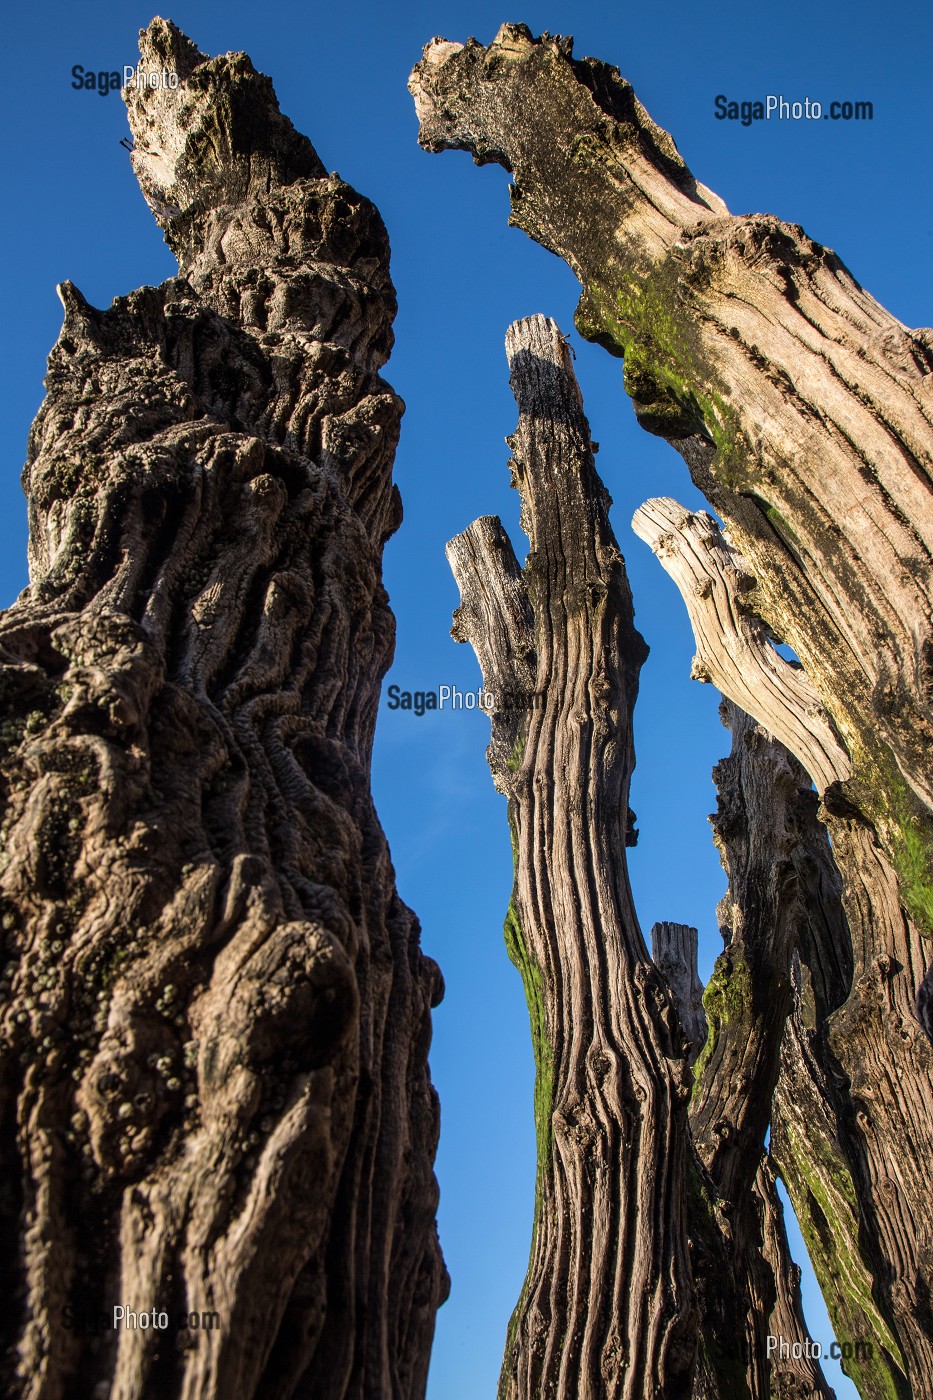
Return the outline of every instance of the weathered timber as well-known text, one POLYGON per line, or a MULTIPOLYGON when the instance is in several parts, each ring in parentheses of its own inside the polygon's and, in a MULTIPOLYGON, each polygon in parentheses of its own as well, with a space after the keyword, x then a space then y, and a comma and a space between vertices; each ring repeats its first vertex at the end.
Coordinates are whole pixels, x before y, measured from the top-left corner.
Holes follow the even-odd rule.
POLYGON ((732 753, 713 769, 719 804, 712 822, 714 838, 730 884, 717 912, 725 946, 702 997, 709 1033, 696 1066, 689 1121, 693 1140, 726 1220, 741 1292, 747 1381, 751 1395, 830 1395, 817 1359, 812 1356, 799 1298, 799 1276, 791 1259, 771 1165, 764 1150, 785 1025, 792 1001, 789 963, 798 945, 803 909, 794 857, 801 851, 802 820, 812 796, 806 772, 780 743, 731 701, 723 701, 719 712, 732 737, 732 753), (791 1349, 790 1361, 767 1353, 768 1335, 783 1338, 791 1349))
MULTIPOLYGON (((767 995, 766 985, 753 980, 767 960, 758 956, 751 971, 740 963, 733 977, 745 1002, 732 1006, 732 963, 720 958, 710 987, 717 1063, 706 1068, 707 1094, 694 1092, 690 1108, 707 1140, 696 1142, 701 1163, 695 1165, 691 1249, 703 1330, 694 1384, 694 1397, 744 1392, 755 1398, 833 1397, 812 1350, 800 1300, 800 1272, 791 1258, 772 1165, 763 1150, 760 1104, 750 1115, 744 1099, 762 1091, 761 1034, 748 1020, 753 991, 758 1000, 767 995), (710 1125, 711 1077, 727 1068, 735 1071, 729 1083, 741 1098, 741 1127, 723 1117, 710 1125), (736 1190, 738 1172, 731 1168, 731 1158, 758 1160, 751 1182, 746 1177, 736 1190), (768 1355, 768 1335, 786 1341, 790 1356, 768 1355), (736 1358, 731 1385, 722 1386, 728 1374, 716 1347, 736 1358), (720 1234, 722 1247, 703 1250, 712 1230, 720 1234), (739 1320, 745 1321, 741 1343, 736 1343, 739 1320), (732 1302, 732 1313, 722 1317, 725 1302, 732 1302), (705 1215, 706 1230, 696 1228, 705 1215), (731 1054, 720 1053, 728 1042, 731 1054)), ((668 984, 689 1043, 688 1062, 693 1064, 707 1040, 708 1025, 697 968, 697 930, 664 921, 651 928, 653 957, 668 984)), ((731 706, 735 745, 743 745, 752 722, 731 706)), ((749 888, 746 871, 746 880, 730 879, 730 892, 749 888)), ((730 783, 733 804, 742 800, 742 788, 730 783)), ((779 745, 771 745, 786 770, 788 757, 779 745)), ((730 927, 723 932, 731 938, 738 911, 731 909, 730 927)), ((720 792, 726 787, 723 777, 728 761, 718 769, 720 792)), ((732 837, 742 840, 738 822, 731 822, 732 837)), ((754 931, 767 940, 767 930, 761 927, 754 931)), ((744 767, 741 753, 734 767, 744 767)))
POLYGON ((746 1336, 757 1360, 749 1367, 750 1373, 760 1371, 759 1356, 764 1349, 766 1364, 763 1374, 754 1374, 754 1382, 762 1386, 761 1394, 771 1400, 835 1400, 835 1391, 827 1383, 804 1319, 800 1287, 801 1272, 791 1257, 785 1229, 783 1208, 777 1192, 774 1165, 769 1155, 763 1155, 755 1180, 753 1197, 757 1228, 745 1251, 748 1268, 747 1282, 749 1311, 746 1316, 746 1336), (776 1347, 767 1365, 768 1336, 787 1343, 787 1355, 776 1347))
POLYGON ((95 310, 71 284, 24 475, 30 518, 30 586, 0 621, 3 992, 1 1065, 2 1393, 37 1400, 112 1395, 115 1399, 422 1396, 436 1309, 447 1287, 435 1229, 437 1105, 427 1072, 431 1006, 442 995, 438 970, 420 951, 418 921, 401 902, 370 792, 371 748, 381 679, 393 655, 394 625, 381 579, 381 548, 401 519, 391 468, 403 404, 378 374, 391 349, 395 306, 386 233, 375 207, 323 167, 309 142, 279 113, 271 84, 242 53, 208 60, 172 24, 156 19, 141 36, 141 71, 176 71, 179 87, 128 90, 136 174, 180 262, 179 276, 95 310), (170 1317, 168 1330, 112 1327, 116 1305, 170 1317), (179 1331, 177 1317, 194 1311, 215 1325, 179 1331))
POLYGON ((786 1026, 781 1055, 781 1069, 773 1103, 770 1141, 772 1161, 787 1187, 837 1338, 850 1354, 844 1366, 862 1396, 890 1400, 927 1393, 908 1384, 902 1353, 886 1301, 876 1299, 875 1279, 882 1273, 873 1243, 876 1238, 871 1200, 863 1189, 860 1157, 846 1100, 844 1073, 825 1044, 825 1031, 817 1025, 816 1012, 819 1001, 814 989, 820 976, 812 961, 815 949, 812 943, 793 963, 794 1008, 786 1026))
POLYGON ((628 787, 633 761, 631 713, 646 647, 634 627, 624 564, 608 522, 608 497, 595 472, 588 429, 566 344, 554 322, 535 316, 509 328, 507 350, 520 423, 509 443, 531 552, 522 571, 498 520, 483 518, 451 542, 447 551, 464 600, 455 615, 454 636, 473 643, 494 702, 489 760, 496 784, 508 797, 516 882, 505 931, 511 955, 523 974, 537 1059, 538 1180, 534 1233, 528 1273, 509 1331, 499 1395, 506 1397, 688 1397, 696 1338, 688 1258, 685 1195, 686 1102, 689 1095, 684 1039, 662 980, 647 953, 633 907, 623 855, 629 830, 628 787))
POLYGON ((745 563, 729 545, 717 523, 705 512, 690 513, 668 497, 648 500, 633 516, 632 530, 648 544, 677 585, 686 604, 697 646, 691 670, 692 678, 714 684, 739 709, 751 714, 799 759, 822 792, 832 783, 846 779, 851 773, 849 758, 807 674, 778 654, 766 624, 743 608, 743 595, 756 584, 745 563))
POLYGON ((843 999, 818 994, 814 962, 830 968, 839 950, 838 911, 827 907, 828 881, 822 879, 822 897, 810 896, 810 944, 799 995, 802 1004, 784 1050, 773 1119, 772 1148, 803 1228, 832 1314, 845 1340, 872 1342, 876 1366, 887 1372, 884 1388, 864 1387, 864 1395, 933 1395, 933 1238, 927 1205, 933 1159, 933 1049, 914 1016, 911 989, 921 976, 926 945, 900 906, 895 875, 869 828, 856 816, 825 813, 834 860, 842 877, 841 903, 850 937, 853 974, 843 999), (865 1301, 866 1284, 871 1287, 872 1306, 865 1301))
POLYGON ((721 707, 723 722, 733 735, 732 753, 714 769, 719 808, 712 820, 714 838, 730 884, 717 912, 725 946, 702 997, 710 1032, 697 1062, 690 1115, 693 1138, 722 1198, 740 1204, 748 1199, 761 1156, 779 1064, 780 1045, 791 1004, 790 959, 796 948, 799 911, 792 854, 799 838, 796 811, 799 789, 808 787, 806 773, 772 737, 739 708, 726 700, 721 707))
MULTIPOLYGON (((847 1342, 869 1341, 878 1359, 863 1372, 867 1395, 883 1371, 886 1394, 900 1394, 905 1371, 917 1396, 933 1391, 933 1254, 925 1214, 933 1155, 933 1049, 915 1019, 915 989, 923 982, 926 943, 899 900, 897 876, 872 827, 842 796, 826 763, 833 735, 816 706, 806 706, 806 676, 774 654, 758 623, 745 617, 741 605, 747 570, 708 515, 693 515, 671 501, 652 501, 635 514, 635 530, 651 544, 683 593, 703 660, 693 674, 714 677, 734 700, 749 703, 760 721, 794 747, 811 776, 827 785, 823 813, 833 845, 816 815, 817 794, 804 792, 805 774, 798 770, 796 800, 778 783, 778 763, 759 777, 750 768, 734 787, 744 809, 747 830, 760 845, 760 869, 772 883, 730 890, 729 899, 745 927, 752 916, 769 924, 782 958, 762 983, 761 1017, 752 1018, 756 1036, 781 1027, 773 1014, 779 1002, 787 1013, 789 955, 795 948, 780 931, 785 916, 811 927, 809 960, 818 958, 829 992, 817 1001, 814 1049, 790 1038, 784 1052, 787 1114, 776 1157, 802 1220, 814 1216, 804 1182, 814 1163, 830 1163, 842 1185, 826 1199, 839 1205, 835 1219, 824 1201, 829 1227, 807 1229, 807 1239, 837 1327, 847 1342), (799 886, 799 906, 775 883, 779 866, 799 886), (876 1298, 866 1315, 867 1338, 858 1331, 859 1298, 876 1298)), ((769 1099, 745 1106, 741 1086, 726 1072, 710 1082, 737 1110, 767 1114, 769 1099)), ((746 981, 724 965, 720 1000, 741 1007, 746 981)), ((730 848, 728 815, 716 830, 720 847, 730 848)), ((744 862, 752 849, 747 839, 732 843, 744 862)), ((704 1129, 697 1119, 692 1123, 703 1156, 704 1129)), ((710 1015, 715 977, 704 999, 710 1015)), ((743 1054, 749 1045, 741 1028, 737 1038, 743 1054)))
POLYGON ((627 796, 632 761, 630 719, 644 646, 633 627, 630 598, 566 347, 555 325, 537 316, 512 327, 506 341, 521 420, 510 445, 531 551, 523 570, 498 519, 483 516, 447 546, 462 597, 452 635, 473 644, 494 703, 488 759, 496 786, 508 798, 516 875, 505 938, 525 983, 536 1059, 537 1199, 530 1268, 509 1332, 500 1393, 511 1398, 688 1395, 697 1400, 829 1395, 816 1364, 769 1365, 765 1341, 770 1326, 792 1343, 808 1341, 799 1305, 798 1275, 787 1248, 780 1208, 762 1151, 790 981, 763 1050, 748 1059, 763 1099, 746 1113, 733 1144, 745 1174, 709 1154, 721 1183, 696 1154, 682 1111, 690 1066, 707 1037, 696 964, 696 931, 666 922, 653 928, 654 969, 648 961, 631 902, 622 852, 632 838, 627 796))
POLYGON ((698 948, 698 929, 686 925, 664 921, 655 924, 650 932, 652 957, 671 992, 687 1042, 687 1059, 690 1066, 694 1064, 707 1039, 708 1026, 703 1003, 703 987, 698 974, 697 962, 698 948))
POLYGON ((576 319, 579 331, 625 357, 625 383, 642 426, 670 440, 721 517, 754 582, 742 602, 795 650, 845 744, 852 767, 846 799, 872 823, 899 879, 902 900, 928 935, 933 929, 933 331, 909 331, 862 289, 835 254, 810 240, 800 227, 766 215, 730 216, 721 200, 693 178, 670 136, 652 121, 616 68, 592 58, 574 59, 569 38, 532 36, 524 25, 504 25, 490 45, 433 40, 410 78, 425 148, 469 150, 479 164, 496 161, 512 172, 510 221, 566 260, 584 288, 576 319))

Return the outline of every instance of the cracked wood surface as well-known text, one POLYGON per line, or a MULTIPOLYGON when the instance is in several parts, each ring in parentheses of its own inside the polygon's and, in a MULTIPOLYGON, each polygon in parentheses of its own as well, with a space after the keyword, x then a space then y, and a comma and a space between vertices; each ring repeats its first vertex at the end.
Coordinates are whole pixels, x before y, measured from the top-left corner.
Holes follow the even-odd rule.
MULTIPOLYGON (((770 1325, 792 1342, 808 1340, 799 1303, 799 1276, 790 1258, 770 1167, 762 1155, 783 1024, 790 1001, 789 979, 766 1034, 732 1042, 736 1054, 716 1056, 699 1125, 727 1100, 711 1091, 713 1075, 724 1075, 737 1126, 720 1154, 696 1150, 683 1114, 690 1065, 706 1038, 706 1015, 699 1000, 695 930, 664 922, 653 929, 654 965, 647 958, 632 905, 622 852, 632 832, 627 800, 631 762, 631 710, 644 647, 632 624, 631 603, 566 346, 554 323, 536 316, 511 327, 506 343, 520 416, 511 465, 531 550, 523 570, 498 519, 484 516, 448 544, 448 555, 461 592, 452 635, 473 645, 494 703, 488 759, 496 786, 507 797, 516 873, 505 939, 524 980, 535 1052, 538 1165, 535 1222, 528 1275, 509 1330, 499 1394, 516 1399, 685 1396, 700 1400, 832 1395, 813 1361, 768 1365, 765 1340, 770 1325)), ((756 846, 764 867, 740 882, 743 897, 760 877, 765 885, 750 918, 765 919, 770 848, 764 835, 756 846)), ((770 969, 766 939, 759 929, 760 998, 770 969)), ((744 768, 730 784, 738 803, 744 768)), ((730 1039, 718 1016, 722 1052, 730 1039)), ((780 747, 761 736, 768 755, 780 747)))
POLYGON ((507 795, 515 859, 515 888, 506 930, 511 955, 523 972, 536 1045, 538 1158, 537 1206, 529 1271, 509 1331, 500 1388, 502 1397, 635 1397, 688 1395, 695 1342, 684 1203, 687 1078, 680 1031, 662 980, 647 953, 634 911, 622 854, 629 829, 628 787, 633 761, 630 720, 645 646, 635 629, 623 562, 608 522, 608 498, 595 472, 588 429, 566 345, 555 323, 538 316, 513 324, 506 339, 511 379, 520 417, 509 447, 531 551, 522 571, 498 522, 484 517, 451 543, 449 555, 463 600, 455 616, 454 635, 475 645, 485 685, 495 696, 489 757, 496 784, 507 795))
POLYGON ((820 791, 852 774, 850 761, 808 675, 778 654, 762 621, 742 608, 742 596, 756 583, 744 562, 730 547, 716 522, 706 512, 690 513, 669 497, 647 501, 633 516, 632 529, 651 548, 668 574, 674 579, 686 605, 698 648, 690 671, 693 679, 712 683, 739 709, 753 716, 800 760, 820 791))
MULTIPOLYGON (((784 869, 770 873, 769 826, 751 833, 757 813, 766 806, 769 781, 780 771, 785 805, 793 792, 792 759, 742 712, 728 704, 722 713, 733 734, 733 755, 714 770, 720 797, 719 838, 731 886, 719 910, 730 926, 722 931, 733 943, 729 958, 719 958, 710 987, 710 1029, 697 967, 697 930, 665 921, 652 928, 653 958, 668 983, 689 1044, 688 1063, 694 1064, 711 1028, 711 1049, 697 1068, 690 1110, 691 1137, 707 1175, 699 1190, 710 1198, 709 1218, 721 1234, 732 1279, 729 1294, 723 1286, 723 1260, 712 1256, 707 1267, 693 1209, 692 1259, 698 1283, 707 1354, 720 1339, 740 1361, 725 1394, 739 1394, 742 1381, 749 1397, 794 1399, 835 1396, 812 1353, 800 1295, 800 1270, 792 1260, 772 1163, 763 1147, 789 996, 762 1017, 752 1016, 752 1003, 768 1000, 773 960, 768 912, 761 900, 767 886, 785 892, 789 885, 784 869), (792 1354, 768 1358, 767 1336, 783 1338, 792 1354), (753 778, 749 813, 743 812, 747 778, 753 778), (727 1299, 733 1309, 716 1329, 717 1315, 727 1299), (734 1338, 741 1323, 743 1335, 739 1352, 734 1338)), ((716 1375, 706 1377, 699 1365, 693 1395, 719 1394, 716 1375)), ((787 946, 791 912, 781 910, 787 946)))
POLYGON ((314 1396, 319 1400, 423 1395, 436 1308, 447 1288, 435 1227, 438 1110, 427 1067, 431 1009, 443 990, 436 966, 420 952, 418 922, 401 901, 370 791, 371 746, 381 679, 391 661, 395 630, 381 578, 381 548, 401 519, 390 471, 403 404, 378 374, 391 348, 395 303, 386 233, 375 207, 323 167, 310 144, 279 112, 271 85, 241 53, 208 60, 172 24, 156 19, 141 36, 141 68, 179 72, 179 89, 140 89, 129 95, 135 170, 180 262, 179 276, 95 310, 70 283, 60 288, 66 314, 29 444, 30 586, 0 620, 3 968, 0 1067, 4 1393, 35 1400, 80 1396, 222 1398, 314 1396), (216 1312, 217 1326, 196 1332, 97 1329, 117 1302, 135 1311, 216 1312))
POLYGON ((798 868, 812 857, 809 851, 813 797, 806 772, 785 747, 731 700, 723 699, 719 713, 732 738, 731 754, 716 765, 717 813, 709 819, 729 886, 716 911, 725 946, 702 997, 710 1032, 696 1065, 690 1112, 691 1134, 727 1218, 732 1246, 740 1261, 748 1381, 752 1395, 832 1396, 818 1361, 810 1357, 799 1294, 799 1274, 792 1262, 774 1184, 774 1165, 764 1147, 787 1019, 792 1006, 791 959, 797 950, 804 912, 798 868), (768 1335, 802 1344, 802 1355, 767 1366, 768 1335))
POLYGON ((673 998, 687 1043, 686 1055, 689 1064, 693 1066, 707 1038, 708 1026, 702 999, 703 991, 697 968, 698 930, 690 926, 672 922, 663 921, 655 924, 650 933, 652 958, 664 978, 673 998))

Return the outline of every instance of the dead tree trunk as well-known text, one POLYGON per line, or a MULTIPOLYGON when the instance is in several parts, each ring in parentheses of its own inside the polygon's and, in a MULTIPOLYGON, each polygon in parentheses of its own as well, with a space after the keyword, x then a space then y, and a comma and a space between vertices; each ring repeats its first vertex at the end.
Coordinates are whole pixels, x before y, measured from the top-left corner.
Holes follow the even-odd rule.
POLYGON ((797 947, 804 907, 794 858, 801 853, 801 812, 806 810, 809 782, 801 765, 755 721, 728 701, 720 711, 732 738, 732 753, 714 768, 719 807, 712 821, 715 841, 730 884, 717 912, 725 946, 703 995, 708 1035, 694 1070, 695 1080, 690 1109, 690 1130, 727 1222, 740 1282, 749 1386, 753 1395, 829 1395, 818 1360, 811 1354, 801 1312, 797 1272, 791 1261, 771 1164, 763 1150, 780 1063, 780 1049, 791 1004, 790 964, 797 947), (768 1355, 768 1336, 787 1342, 791 1356, 768 1355))
POLYGON ((141 70, 177 73, 178 86, 127 92, 139 181, 180 262, 179 276, 97 310, 65 283, 65 324, 49 360, 48 395, 33 428, 24 480, 30 504, 30 587, 0 621, 2 724, 2 1165, 3 1393, 42 1400, 64 1397, 416 1397, 423 1393, 435 1312, 447 1285, 435 1232, 437 1107, 427 1068, 431 1007, 442 994, 438 970, 420 951, 418 922, 398 898, 387 846, 370 799, 370 757, 380 682, 392 656, 394 628, 381 578, 381 548, 401 519, 391 469, 402 404, 377 372, 390 352, 395 304, 385 230, 374 207, 323 167, 310 144, 279 112, 271 85, 242 53, 208 60, 172 25, 157 19, 141 36, 141 70), (114 1306, 151 1316, 148 1329, 114 1321, 114 1306))
MULTIPOLYGON (((483 517, 450 543, 447 551, 463 597, 452 635, 473 644, 494 702, 489 760, 496 787, 508 797, 516 875, 505 938, 526 985, 537 1066, 538 1179, 534 1235, 528 1276, 509 1331, 500 1394, 515 1399, 692 1396, 699 1400, 763 1399, 790 1377, 799 1389, 773 1392, 828 1396, 818 1365, 798 1365, 793 1375, 768 1364, 763 1330, 774 1316, 791 1342, 807 1340, 776 1195, 761 1158, 790 987, 745 1068, 762 1100, 722 1152, 696 1155, 685 1115, 690 1068, 706 1032, 697 983, 695 933, 672 924, 654 927, 655 965, 648 959, 631 901, 623 850, 632 838, 627 800, 632 765, 631 712, 644 645, 633 626, 631 600, 566 348, 555 324, 537 316, 512 326, 506 341, 520 420, 510 446, 531 552, 523 571, 497 518, 483 517), (741 1309, 760 1323, 754 1342, 741 1337, 741 1309)), ((729 1054, 708 1075, 733 1073, 736 1055, 729 1054)))
POLYGON ((496 785, 508 796, 517 877, 507 927, 511 955, 522 971, 532 1017, 537 1063, 538 1186, 534 1238, 526 1283, 510 1328, 500 1392, 503 1397, 688 1395, 693 1345, 684 1189, 687 1074, 668 997, 640 934, 621 853, 630 837, 628 789, 633 760, 631 716, 645 645, 633 626, 631 600, 622 560, 607 520, 608 499, 594 470, 589 433, 566 347, 555 323, 538 316, 511 326, 506 346, 520 418, 510 446, 531 552, 523 572, 497 519, 480 520, 447 547, 462 596, 453 635, 474 645, 495 703, 490 761, 496 785))
MULTIPOLYGON (((718 962, 708 990, 712 1032, 710 1036, 703 988, 697 973, 697 930, 665 922, 652 928, 653 958, 667 981, 690 1044, 688 1059, 693 1064, 702 1050, 706 1064, 697 1066, 690 1108, 691 1133, 705 1175, 695 1177, 691 1249, 702 1302, 701 1316, 707 1335, 702 1335, 693 1395, 719 1394, 723 1387, 708 1375, 716 1346, 731 1341, 731 1351, 740 1357, 740 1373, 722 1393, 766 1397, 794 1400, 835 1395, 827 1385, 804 1320, 800 1295, 800 1271, 791 1258, 772 1162, 763 1149, 768 1103, 767 1082, 778 1074, 772 1007, 760 1015, 760 1003, 769 997, 770 926, 761 899, 766 887, 783 898, 793 893, 783 862, 777 861, 777 883, 770 875, 769 825, 750 831, 757 814, 766 810, 769 781, 778 772, 786 809, 788 754, 758 731, 753 740, 758 756, 749 756, 745 739, 758 727, 732 706, 728 724, 733 728, 733 755, 715 770, 721 797, 719 845, 730 877, 730 891, 719 912, 729 920, 722 932, 729 946, 718 962), (703 1254, 704 1235, 696 1228, 704 1215, 716 1225, 724 1246, 707 1261, 703 1254), (729 861, 725 842, 732 844, 733 855, 755 852, 752 860, 729 861), (753 779, 750 809, 745 810, 744 780, 753 779), (785 1342, 787 1350, 768 1351, 768 1336, 785 1342), (738 900, 751 893, 747 924, 738 900), (718 1321, 724 1293, 733 1311, 718 1321), (732 1276, 727 1290, 722 1284, 726 1271, 732 1276), (722 807, 730 808, 730 818, 724 823, 722 807)), ((787 907, 774 910, 785 948, 794 913, 787 907)), ((787 1011, 778 1006, 782 1026, 787 1011)))
MULTIPOLYGON (((925 1204, 930 1182, 933 1061, 914 1015, 930 1027, 929 936, 933 926, 933 334, 907 331, 860 287, 833 253, 811 242, 799 227, 764 216, 735 217, 687 171, 670 137, 652 122, 616 69, 590 59, 574 60, 569 39, 533 39, 526 27, 506 25, 489 47, 433 41, 410 79, 428 149, 461 148, 513 171, 511 220, 568 261, 584 287, 576 322, 582 332, 625 357, 625 383, 642 425, 672 442, 727 525, 730 542, 742 560, 712 653, 699 630, 697 673, 711 677, 802 760, 824 795, 852 941, 853 982, 819 1031, 844 1076, 849 1166, 863 1252, 874 1260, 871 1288, 880 1314, 895 1319, 899 1354, 916 1395, 933 1394, 933 1257, 925 1204), (766 649, 768 636, 791 643, 804 672, 777 665, 766 649)), ((723 597, 713 569, 697 568, 696 588, 710 590, 710 613, 723 597)), ((847 1226, 825 1232, 841 1278, 847 1226)), ((665 526, 655 540, 663 559, 669 533, 684 559, 683 532, 665 526)), ((685 594, 693 616, 705 594, 685 594)))

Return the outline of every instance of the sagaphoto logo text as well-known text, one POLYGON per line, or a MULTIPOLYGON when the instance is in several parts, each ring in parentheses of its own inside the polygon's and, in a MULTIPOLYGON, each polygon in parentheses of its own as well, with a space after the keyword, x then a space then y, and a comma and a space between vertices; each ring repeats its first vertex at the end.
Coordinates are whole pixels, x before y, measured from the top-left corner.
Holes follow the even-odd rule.
POLYGON ((714 99, 714 115, 717 120, 735 121, 748 128, 756 121, 787 120, 873 121, 874 115, 873 102, 866 100, 834 100, 824 103, 808 96, 800 100, 791 100, 780 94, 768 94, 764 98, 735 100, 719 93, 714 99))

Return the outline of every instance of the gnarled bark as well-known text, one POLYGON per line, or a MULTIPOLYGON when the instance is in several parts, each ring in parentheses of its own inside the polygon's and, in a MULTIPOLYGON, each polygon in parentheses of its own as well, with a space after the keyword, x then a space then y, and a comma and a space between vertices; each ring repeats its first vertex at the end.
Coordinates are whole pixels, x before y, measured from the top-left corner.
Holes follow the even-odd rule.
MULTIPOLYGON (((766 1025, 707 1067, 708 1083, 739 1065, 747 1098, 723 1153, 708 1152, 702 1133, 695 1147, 683 1112, 690 1066, 706 1037, 706 1015, 699 1000, 695 930, 664 922, 653 929, 654 967, 647 957, 631 901, 622 850, 631 839, 627 795, 632 763, 630 717, 644 645, 635 631, 621 557, 608 525, 606 495, 594 470, 587 427, 563 339, 552 322, 538 316, 510 328, 507 345, 521 421, 510 446, 531 552, 523 570, 498 519, 482 517, 447 546, 462 597, 452 635, 473 644, 493 703, 489 761, 496 787, 508 797, 516 881, 506 925, 507 945, 525 981, 537 1066, 538 1179, 535 1224, 528 1276, 509 1331, 500 1394, 513 1397, 684 1396, 710 1400, 829 1394, 817 1363, 805 1357, 785 1366, 768 1361, 768 1326, 800 1349, 808 1340, 770 1168, 761 1160, 790 984, 766 1025)), ((766 997, 770 962, 789 959, 790 933, 771 950, 762 924, 774 874, 763 839, 755 843, 764 871, 744 872, 743 894, 759 880, 756 935, 756 999, 766 997)), ((696 1113, 714 1139, 721 1096, 711 1091, 696 1113)), ((716 1006, 721 1051, 741 1017, 726 1028, 716 1006)))
POLYGON ((482 519, 450 543, 447 551, 464 600, 455 617, 454 636, 473 643, 494 701, 489 759, 498 788, 507 794, 515 857, 515 886, 505 934, 525 982, 537 1053, 538 1202, 528 1274, 509 1332, 500 1390, 502 1397, 689 1396, 695 1335, 687 1245, 684 1179, 688 1085, 683 1040, 662 981, 648 956, 633 907, 622 853, 629 833, 628 788, 633 761, 630 717, 645 645, 633 626, 631 600, 622 559, 608 523, 608 498, 595 472, 588 429, 567 348, 554 322, 535 316, 509 328, 507 349, 520 422, 509 446, 531 552, 522 571, 497 520, 482 519))
POLYGON ((370 757, 380 682, 392 656, 394 628, 381 578, 381 547, 401 518, 390 469, 403 405, 378 373, 389 352, 395 303, 385 230, 374 207, 322 166, 309 142, 279 113, 271 85, 241 53, 208 60, 173 25, 156 19, 141 36, 141 69, 178 73, 179 86, 127 93, 141 185, 180 260, 179 276, 97 310, 65 283, 65 322, 49 361, 48 395, 33 428, 24 480, 30 508, 30 587, 0 621, 3 945, 2 1092, 3 1392, 39 1400, 78 1395, 221 1397, 422 1395, 436 1308, 447 1286, 435 1232, 437 1107, 427 1068, 431 1007, 442 993, 438 970, 420 951, 418 922, 397 896, 389 853, 370 796, 370 757), (168 1315, 166 1328, 113 1327, 113 1306, 168 1315), (206 1330, 178 1326, 193 1311, 214 1321, 206 1330))

